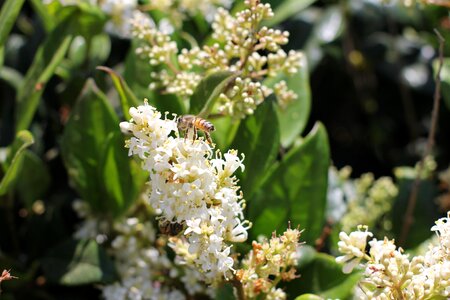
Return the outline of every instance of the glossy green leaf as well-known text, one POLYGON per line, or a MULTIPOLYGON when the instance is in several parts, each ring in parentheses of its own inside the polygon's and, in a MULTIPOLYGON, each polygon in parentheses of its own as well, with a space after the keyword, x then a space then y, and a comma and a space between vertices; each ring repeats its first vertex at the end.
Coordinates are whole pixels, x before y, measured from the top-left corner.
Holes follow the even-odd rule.
POLYGON ((239 175, 240 180, 240 184, 246 198, 250 199, 254 191, 258 190, 263 179, 275 160, 279 149, 280 141, 280 137, 277 119, 273 102, 268 99, 259 106, 253 115, 248 116, 245 120, 241 121, 233 142, 231 148, 236 149, 245 155, 244 163, 246 168, 244 173, 239 175))
POLYGON ((319 122, 301 143, 293 147, 283 158, 280 164, 276 166, 252 201, 249 201, 249 219, 253 221, 252 233, 254 237, 260 234, 268 235, 275 230, 280 231, 286 229, 289 220, 293 226, 299 225, 305 230, 301 239, 312 245, 321 234, 325 215, 326 196, 329 161, 329 150, 327 133, 323 125, 319 122))
POLYGON ((39 48, 35 56, 32 64, 27 73, 23 83, 17 94, 17 98, 18 104, 16 112, 16 131, 22 130, 28 128, 32 120, 39 103, 42 94, 46 84, 53 74, 56 68, 63 59, 68 49, 73 36, 72 25, 73 27, 76 16, 73 14, 67 18, 52 31, 45 41, 39 48))
POLYGON ((116 131, 110 134, 106 140, 104 148, 104 152, 100 164, 101 176, 103 179, 106 199, 111 199, 109 209, 116 217, 125 212, 128 207, 136 200, 139 193, 142 189, 149 175, 141 169, 134 161, 130 161, 127 149, 124 147, 125 143, 122 133, 116 131))
POLYGON ((69 174, 83 200, 87 201, 95 212, 109 212, 110 204, 110 199, 104 195, 102 190, 103 182, 100 170, 100 162, 103 156, 104 146, 110 133, 119 131, 119 120, 108 103, 105 95, 97 88, 92 80, 88 80, 79 99, 70 116, 63 134, 61 142, 61 148, 64 161, 69 174))
POLYGON ((190 108, 189 110, 191 114, 198 115, 205 117, 210 113, 217 99, 231 81, 235 79, 236 75, 235 73, 227 71, 221 71, 209 75, 200 81, 190 100, 190 108))
POLYGON ((279 5, 278 5, 274 11, 274 17, 264 22, 264 25, 270 27, 279 24, 285 20, 298 13, 312 4, 317 0, 286 0, 279 5))
POLYGON ((301 67, 298 73, 291 77, 283 78, 286 82, 289 89, 293 90, 298 96, 298 98, 292 102, 285 108, 277 107, 277 114, 280 128, 281 138, 281 143, 283 147, 287 147, 291 145, 296 138, 301 134, 305 127, 309 118, 311 102, 311 95, 309 81, 309 75, 306 57, 302 55, 301 62, 301 67))
POLYGON ((14 24, 24 2, 24 0, 6 0, 1 8, 0 15, 0 48, 4 45, 11 30, 14 24))
POLYGON ((73 286, 94 283, 108 283, 116 280, 116 274, 113 262, 109 258, 104 250, 93 240, 67 240, 50 250, 46 257, 42 261, 42 266, 46 277, 50 282, 64 285, 73 286))
POLYGON ((100 66, 96 68, 109 74, 113 81, 115 87, 120 97, 122 111, 124 115, 125 119, 129 120, 131 117, 129 113, 130 107, 136 107, 140 104, 138 100, 132 91, 124 80, 118 73, 111 69, 103 66, 100 66))
POLYGON ((303 266, 298 269, 298 273, 302 275, 300 279, 292 282, 288 284, 287 289, 288 293, 314 293, 318 299, 348 299, 353 294, 353 290, 355 286, 361 278, 361 274, 357 272, 350 274, 344 274, 342 271, 342 265, 338 264, 333 256, 322 253, 316 253, 315 258, 307 265, 303 266))
POLYGON ((5 162, 2 165, 4 175, 0 183, 0 195, 3 195, 10 191, 13 188, 16 181, 19 177, 21 169, 23 164, 24 156, 24 152, 28 147, 34 143, 34 139, 31 133, 27 131, 21 131, 17 133, 16 138, 12 145, 10 147, 8 155, 5 162))
POLYGON ((17 180, 15 188, 20 198, 23 202, 26 208, 31 209, 34 202, 44 195, 50 185, 51 181, 50 174, 46 164, 35 154, 29 150, 25 150, 22 167, 19 173, 20 180, 17 180))

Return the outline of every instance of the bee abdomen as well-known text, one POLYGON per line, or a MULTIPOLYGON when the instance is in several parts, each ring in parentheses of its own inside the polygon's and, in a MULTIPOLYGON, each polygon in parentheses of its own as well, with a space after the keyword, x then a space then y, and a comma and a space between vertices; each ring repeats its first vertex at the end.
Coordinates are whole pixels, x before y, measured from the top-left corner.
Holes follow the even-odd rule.
POLYGON ((194 123, 197 128, 201 130, 211 132, 209 131, 214 131, 215 129, 214 125, 208 121, 204 119, 200 118, 196 118, 194 123))

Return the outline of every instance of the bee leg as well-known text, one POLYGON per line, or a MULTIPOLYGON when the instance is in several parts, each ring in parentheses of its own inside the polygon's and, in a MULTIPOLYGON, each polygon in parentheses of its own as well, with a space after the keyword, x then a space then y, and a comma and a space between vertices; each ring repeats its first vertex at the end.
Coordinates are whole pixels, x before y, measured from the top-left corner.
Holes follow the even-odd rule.
POLYGON ((197 138, 197 129, 194 125, 193 130, 193 142, 191 143, 195 143, 194 142, 197 138))
POLYGON ((209 144, 212 144, 212 140, 210 134, 206 131, 204 132, 205 134, 206 139, 209 144))
POLYGON ((184 132, 184 141, 185 143, 188 134, 188 130, 187 128, 184 132))

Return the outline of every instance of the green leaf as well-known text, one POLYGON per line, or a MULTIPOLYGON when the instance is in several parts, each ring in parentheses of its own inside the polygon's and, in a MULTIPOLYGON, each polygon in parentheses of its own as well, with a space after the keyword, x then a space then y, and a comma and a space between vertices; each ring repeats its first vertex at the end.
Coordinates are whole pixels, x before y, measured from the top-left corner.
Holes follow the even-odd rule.
POLYGON ((45 86, 57 67, 63 59, 68 49, 73 36, 72 29, 76 16, 72 14, 56 27, 50 34, 42 45, 38 49, 32 64, 27 73, 24 81, 17 95, 18 106, 16 112, 16 116, 17 122, 16 127, 16 131, 22 130, 28 128, 32 120, 38 105, 45 86))
POLYGON ((266 101, 258 107, 254 114, 249 116, 241 122, 231 147, 238 150, 246 156, 244 162, 246 169, 239 177, 241 187, 246 199, 250 199, 254 191, 258 190, 263 178, 267 176, 267 172, 275 160, 279 149, 280 139, 278 124, 275 111, 274 104, 270 99, 266 99, 266 101))
POLYGON ((24 156, 24 150, 34 143, 34 139, 31 133, 27 131, 21 131, 17 133, 16 138, 9 150, 9 153, 5 161, 2 165, 4 175, 0 183, 0 195, 3 195, 10 191, 13 187, 16 181, 19 177, 21 169, 23 164, 24 156))
POLYGON ((130 107, 136 107, 140 104, 138 100, 127 84, 124 80, 118 73, 111 69, 103 66, 100 66, 96 68, 109 74, 113 81, 115 87, 120 97, 121 105, 122 109, 125 119, 129 120, 131 117, 129 113, 130 107))
POLYGON ((73 240, 72 239, 64 242, 51 249, 47 255, 42 261, 42 266, 46 277, 50 282, 64 285, 73 286, 95 283, 108 283, 113 281, 117 278, 113 262, 108 257, 105 251, 93 240, 73 240))
POLYGON ((48 32, 52 29, 55 24, 55 21, 53 17, 48 11, 45 4, 44 4, 42 0, 30 0, 31 4, 34 10, 39 17, 45 28, 46 32, 48 32))
POLYGON ((100 165, 101 175, 105 189, 105 196, 111 200, 109 209, 116 217, 125 212, 128 207, 136 200, 149 175, 141 169, 135 161, 130 161, 126 150, 124 146, 125 142, 123 136, 120 132, 114 132, 109 135, 105 143, 105 150, 100 165))
POLYGON ((20 197, 25 205, 26 209, 31 209, 34 202, 44 195, 50 185, 51 181, 50 174, 48 169, 46 165, 37 155, 27 149, 24 153, 23 164, 21 169, 19 175, 20 180, 16 181, 16 185, 15 188, 20 197))
POLYGON ((216 119, 210 119, 208 120, 214 123, 215 129, 212 133, 212 137, 213 141, 222 152, 226 152, 229 148, 234 139, 240 124, 240 120, 236 120, 229 116, 223 116, 216 119))
POLYGON ((305 229, 301 239, 312 245, 321 234, 324 221, 329 161, 329 151, 327 134, 323 125, 318 123, 304 140, 290 150, 266 180, 259 193, 255 195, 254 200, 249 202, 249 219, 253 221, 252 233, 254 237, 260 234, 268 235, 275 230, 279 231, 286 229, 289 220, 295 226, 299 225, 305 229))
POLYGON ((301 61, 301 67, 298 73, 291 77, 283 78, 286 82, 289 89, 293 90, 298 96, 298 98, 292 102, 284 109, 277 107, 277 113, 280 129, 282 146, 286 148, 291 145, 304 129, 307 123, 310 111, 311 101, 311 97, 309 81, 309 76, 306 58, 303 54, 301 61))
POLYGON ((277 25, 306 8, 315 2, 317 0, 286 0, 279 5, 278 5, 274 11, 274 17, 264 22, 264 26, 271 27, 277 25))
MULTIPOLYGON (((450 58, 445 58, 444 61, 441 72, 441 87, 443 99, 446 106, 449 111, 450 109, 450 58)), ((433 62, 433 66, 434 74, 436 75, 438 68, 439 61, 440 60, 436 59, 433 62)))
MULTIPOLYGON (((429 200, 432 199, 436 199, 439 193, 438 187, 437 186, 432 179, 423 179, 420 184, 417 195, 413 218, 414 222, 410 228, 408 236, 404 245, 401 246, 406 249, 416 247, 431 236, 432 232, 430 230, 436 220, 440 217, 438 208, 436 202, 429 200)), ((404 217, 409 201, 412 187, 415 177, 411 178, 403 177, 405 178, 397 178, 397 185, 399 190, 397 198, 395 200, 392 215, 392 232, 396 235, 397 239, 400 237, 404 225, 404 217)))
POLYGON ((125 69, 123 74, 124 80, 128 83, 131 90, 132 90, 139 100, 146 98, 149 100, 149 103, 157 108, 161 111, 167 111, 178 114, 186 114, 186 109, 182 99, 173 94, 166 94, 159 91, 154 91, 149 89, 149 85, 152 81, 150 74, 156 71, 149 63, 148 60, 144 60, 136 54, 136 49, 138 45, 137 41, 133 41, 125 61, 125 69))
POLYGON ((19 13, 24 2, 24 0, 6 0, 1 8, 0 15, 0 47, 3 47, 12 28, 19 13))
POLYGON ((17 91, 19 90, 23 83, 23 76, 17 71, 15 69, 4 66, 0 69, 0 79, 6 82, 7 83, 17 91))
POLYGON ((106 97, 96 86, 92 79, 88 80, 76 105, 74 108, 68 121, 61 140, 61 150, 64 161, 69 174, 82 198, 89 203, 94 212, 108 212, 111 205, 110 199, 103 195, 103 179, 100 170, 100 162, 104 154, 104 146, 110 133, 119 131, 119 120, 107 101, 106 97))
POLYGON ((296 297, 295 300, 323 300, 325 299, 321 297, 313 294, 303 294, 303 295, 296 297))
POLYGON ((361 278, 361 274, 357 272, 350 274, 344 274, 342 271, 342 266, 335 261, 335 257, 322 253, 316 253, 315 258, 309 264, 298 269, 298 273, 301 274, 301 279, 289 283, 287 288, 289 293, 313 293, 317 295, 318 299, 348 299, 353 294, 353 290, 355 286, 361 278))
POLYGON ((235 73, 228 71, 221 71, 209 75, 200 81, 190 100, 190 113, 196 115, 207 117, 211 111, 216 101, 219 96, 224 90, 229 83, 234 80, 237 75, 235 73))

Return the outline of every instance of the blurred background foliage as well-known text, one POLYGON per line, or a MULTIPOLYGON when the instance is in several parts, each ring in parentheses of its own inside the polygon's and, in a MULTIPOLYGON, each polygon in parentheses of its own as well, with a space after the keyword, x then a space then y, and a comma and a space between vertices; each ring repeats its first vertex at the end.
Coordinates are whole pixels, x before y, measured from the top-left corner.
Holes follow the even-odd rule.
MULTIPOLYGON (((284 112, 269 99, 251 116, 235 124, 224 118, 213 122, 218 129, 213 138, 222 149, 236 148, 246 154, 246 172, 238 176, 248 204, 247 217, 254 223, 251 238, 285 228, 288 220, 306 230, 301 238, 309 245, 302 247, 302 258, 299 263, 301 278, 286 287, 291 298, 306 293, 315 293, 322 297, 349 298, 359 277, 357 273, 344 276, 332 256, 336 248, 336 236, 342 226, 339 220, 329 221, 333 211, 329 195, 331 190, 330 161, 339 169, 349 165, 354 172, 340 177, 337 186, 343 188, 346 183, 362 187, 361 181, 349 181, 371 171, 374 177, 388 176, 393 178, 398 192, 373 225, 380 233, 399 238, 412 183, 418 173, 414 166, 422 157, 430 124, 434 90, 438 42, 434 27, 450 42, 449 8, 434 3, 370 0, 271 0, 276 15, 267 25, 290 31, 290 42, 285 49, 303 50, 306 56, 305 67, 287 84, 299 94, 299 100, 284 112)), ((93 213, 110 224, 125 214, 139 196, 146 178, 135 161, 128 159, 118 124, 127 117, 126 108, 141 103, 144 96, 160 110, 188 114, 184 102, 174 96, 149 90, 151 67, 135 54, 136 42, 104 32, 107 16, 95 7, 80 5, 70 7, 44 6, 41 0, 1 1, 0 26, 0 161, 0 269, 10 269, 21 279, 2 283, 2 299, 77 299, 100 296, 96 284, 113 281, 117 276, 106 246, 91 240, 76 241, 71 237, 81 220, 72 209, 73 200, 81 198, 89 203, 93 213)), ((419 192, 414 223, 404 245, 411 250, 431 236, 429 229, 435 220, 450 208, 448 177, 437 175, 448 167, 450 159, 450 60, 446 59, 442 72, 442 103, 433 155, 436 164, 427 167, 419 192)), ((183 20, 182 29, 173 34, 180 47, 189 44, 180 35, 184 31, 201 43, 209 38, 210 28, 205 19, 199 15, 183 20)), ((204 79, 191 101, 191 112, 205 106, 208 97, 216 97, 214 88, 228 78, 230 73, 204 79)), ((373 182, 369 180, 368 185, 358 194, 363 204, 373 182)), ((450 57, 450 43, 446 42, 444 54, 450 57)), ((154 12, 154 19, 161 18, 161 12, 154 12)), ((238 1, 232 5, 235 10, 242 4, 238 1)), ((220 298, 227 294, 225 289, 219 291, 220 298)), ((243 253, 249 244, 238 249, 243 253)), ((307 295, 299 299, 314 299, 307 295)))

